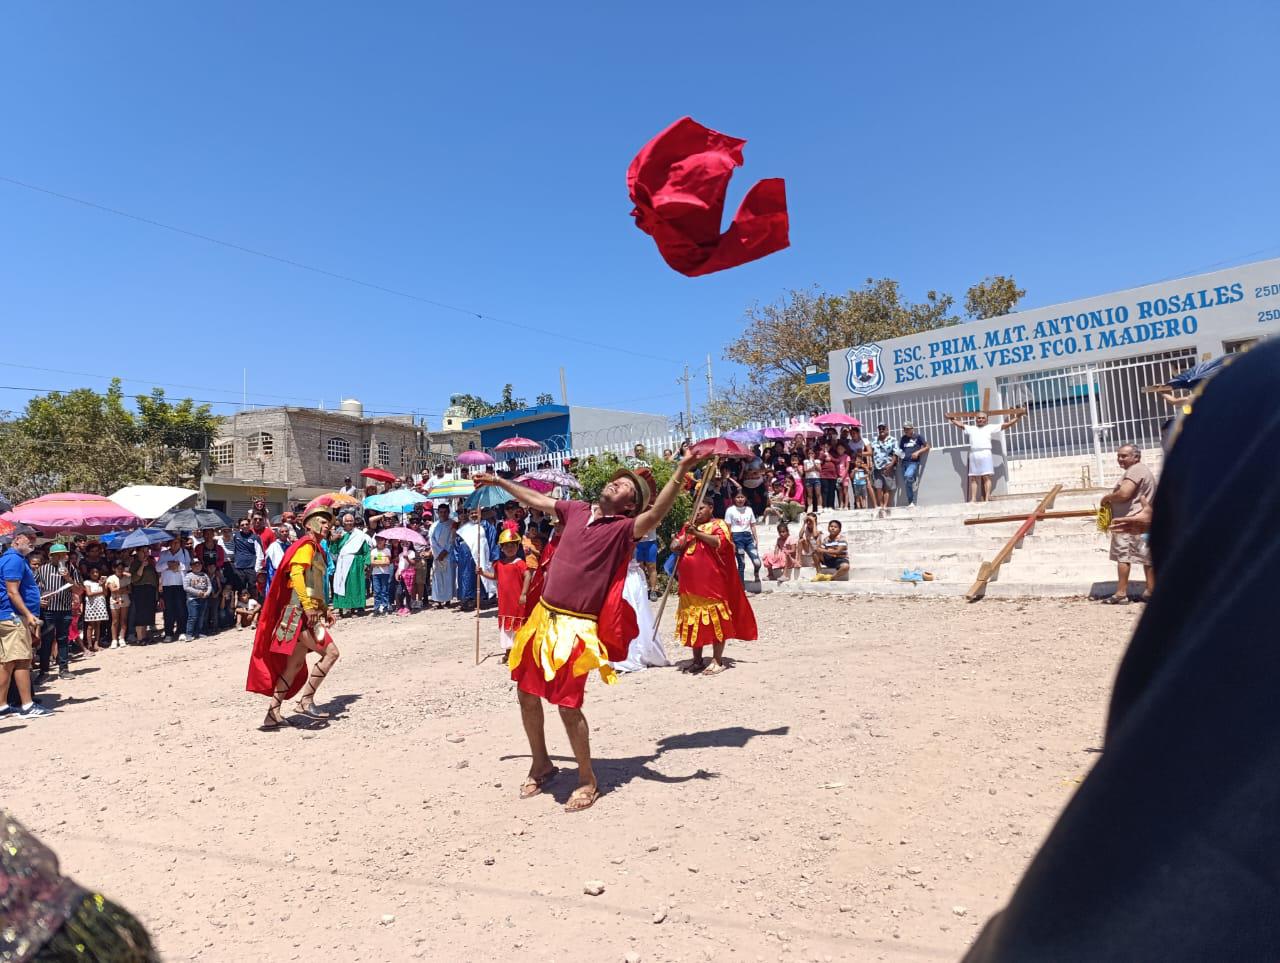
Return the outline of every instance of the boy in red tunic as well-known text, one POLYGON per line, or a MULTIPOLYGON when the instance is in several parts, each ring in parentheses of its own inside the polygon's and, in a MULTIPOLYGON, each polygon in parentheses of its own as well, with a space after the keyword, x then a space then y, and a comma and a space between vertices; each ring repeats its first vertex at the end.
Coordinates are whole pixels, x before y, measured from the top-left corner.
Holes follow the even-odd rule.
POLYGON ((651 475, 645 470, 620 469, 604 487, 596 505, 555 499, 511 481, 484 474, 474 477, 477 485, 496 485, 528 507, 552 514, 563 526, 539 601, 517 634, 508 662, 517 685, 523 724, 533 757, 528 777, 520 790, 521 799, 540 794, 557 772, 547 751, 541 699, 557 706, 578 762, 579 784, 564 807, 570 813, 592 807, 599 794, 590 754, 589 727, 581 710, 587 675, 595 668, 608 684, 617 680, 608 662, 626 659, 627 645, 637 631, 634 611, 622 598, 622 587, 637 538, 655 529, 671 508, 686 476, 700 458, 687 454, 655 500, 651 475))
POLYGON ((680 597, 676 618, 676 639, 693 650, 692 671, 702 671, 706 675, 719 674, 725 667, 722 659, 726 640, 730 638, 748 641, 758 638, 754 615, 737 572, 733 540, 728 525, 722 520, 714 518, 711 503, 704 501, 698 507, 692 526, 686 525, 672 542, 672 551, 680 557, 678 573, 680 597), (713 665, 704 669, 703 648, 710 643, 713 649, 713 665))
POLYGON ((505 527, 498 537, 500 556, 494 563, 494 571, 481 574, 496 579, 498 590, 498 616, 500 639, 504 647, 504 659, 508 656, 514 644, 515 634, 525 621, 527 592, 534 572, 519 554, 521 538, 515 530, 505 527))

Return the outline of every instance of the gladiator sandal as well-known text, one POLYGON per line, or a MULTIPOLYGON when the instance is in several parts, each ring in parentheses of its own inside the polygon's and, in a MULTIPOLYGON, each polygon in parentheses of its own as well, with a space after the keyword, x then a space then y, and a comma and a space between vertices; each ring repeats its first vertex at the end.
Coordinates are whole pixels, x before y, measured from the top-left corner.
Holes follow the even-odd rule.
POLYGON ((298 702, 298 711, 303 715, 311 719, 324 720, 331 718, 331 713, 325 712, 316 708, 314 702, 314 695, 319 685, 328 673, 331 665, 325 666, 325 659, 321 658, 314 666, 298 702))
POLYGON ((263 723, 259 728, 263 731, 273 731, 289 725, 280 711, 288 688, 286 680, 279 679, 274 687, 272 701, 263 723))

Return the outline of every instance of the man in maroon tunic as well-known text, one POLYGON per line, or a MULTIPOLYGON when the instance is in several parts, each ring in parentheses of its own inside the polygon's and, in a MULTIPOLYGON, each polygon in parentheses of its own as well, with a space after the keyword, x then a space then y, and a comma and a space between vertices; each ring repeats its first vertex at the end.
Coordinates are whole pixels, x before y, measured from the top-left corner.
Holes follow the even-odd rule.
POLYGON ((588 724, 581 710, 588 673, 596 668, 608 684, 616 680, 609 661, 626 659, 627 645, 636 632, 634 613, 620 594, 636 540, 655 529, 670 510, 688 473, 700 458, 688 454, 655 499, 649 471, 621 468, 604 487, 595 506, 553 498, 492 474, 475 476, 476 485, 496 485, 527 506, 558 517, 563 529, 553 560, 548 566, 542 597, 517 635, 507 663, 517 684, 523 724, 529 741, 532 759, 529 774, 520 791, 521 799, 540 794, 557 772, 546 747, 542 698, 558 707, 579 767, 579 785, 565 805, 566 812, 584 811, 598 799, 598 788, 591 761, 588 724))

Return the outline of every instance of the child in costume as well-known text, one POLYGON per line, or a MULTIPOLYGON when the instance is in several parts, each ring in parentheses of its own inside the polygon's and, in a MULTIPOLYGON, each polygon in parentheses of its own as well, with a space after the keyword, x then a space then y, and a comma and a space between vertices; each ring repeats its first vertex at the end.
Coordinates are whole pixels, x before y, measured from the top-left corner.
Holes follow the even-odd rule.
POLYGON ((704 671, 708 675, 718 674, 725 668, 722 657, 726 640, 730 638, 748 641, 757 639, 757 629, 752 609, 738 577, 734 545, 729 527, 723 520, 714 518, 712 506, 704 500, 697 507, 693 525, 684 526, 671 544, 673 553, 681 554, 678 569, 680 599, 676 617, 676 639, 693 650, 692 671, 704 671), (713 666, 705 667, 702 649, 708 644, 713 647, 713 666))
POLYGON ((520 555, 521 537, 514 528, 504 528, 498 538, 500 556, 495 562, 494 571, 482 573, 487 577, 496 579, 498 588, 498 618, 500 639, 504 647, 504 661, 509 654, 514 642, 516 633, 525 622, 527 611, 527 594, 534 572, 520 555))

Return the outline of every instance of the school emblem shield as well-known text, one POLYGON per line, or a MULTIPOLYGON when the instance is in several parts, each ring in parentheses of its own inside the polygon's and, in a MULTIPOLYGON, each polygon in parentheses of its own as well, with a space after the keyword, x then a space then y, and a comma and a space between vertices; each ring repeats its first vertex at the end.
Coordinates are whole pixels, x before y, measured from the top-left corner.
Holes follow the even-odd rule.
POLYGON ((846 384, 849 390, 856 395, 869 395, 881 388, 884 383, 885 378, 881 365, 881 348, 878 344, 870 343, 851 348, 846 354, 848 369, 846 384))

